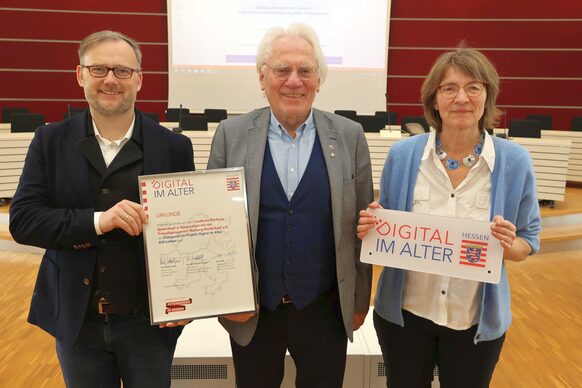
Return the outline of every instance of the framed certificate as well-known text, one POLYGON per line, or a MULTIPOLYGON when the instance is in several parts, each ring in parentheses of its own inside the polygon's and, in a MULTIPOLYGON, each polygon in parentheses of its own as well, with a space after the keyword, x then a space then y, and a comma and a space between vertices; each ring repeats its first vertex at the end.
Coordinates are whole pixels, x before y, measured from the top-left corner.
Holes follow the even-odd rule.
POLYGON ((247 209, 244 168, 235 168, 141 176, 139 178, 141 202, 149 221, 144 227, 144 237, 151 324, 157 324, 173 321, 203 318, 238 313, 256 311, 256 291, 254 287, 252 265, 252 250, 247 209))
POLYGON ((492 236, 490 228, 491 222, 462 219, 383 209, 372 209, 371 211, 377 218, 376 226, 370 229, 362 241, 360 257, 362 262, 373 264, 490 283, 499 283, 502 270, 503 250, 499 241, 492 236))

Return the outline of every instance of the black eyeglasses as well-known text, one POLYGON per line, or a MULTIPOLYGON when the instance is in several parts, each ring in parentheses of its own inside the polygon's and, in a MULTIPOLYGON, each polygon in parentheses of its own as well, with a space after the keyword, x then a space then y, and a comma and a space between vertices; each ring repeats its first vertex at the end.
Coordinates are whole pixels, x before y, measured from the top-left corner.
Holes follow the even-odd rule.
POLYGON ((119 79, 127 79, 131 78, 134 72, 138 73, 142 70, 125 67, 110 67, 98 65, 92 65, 88 66, 82 65, 80 67, 87 68, 91 76, 98 78, 103 78, 107 76, 110 71, 112 71, 115 77, 119 79))
MULTIPOLYGON (((269 67, 277 79, 283 81, 287 80, 293 72, 294 68, 286 64, 278 65, 273 66, 267 63, 263 63, 269 67)), ((297 69, 297 76, 304 80, 308 80, 314 78, 318 72, 318 68, 309 66, 298 66, 297 69)))
POLYGON ((475 82, 471 82, 461 87, 461 86, 454 84, 445 84, 438 87, 438 88, 443 96, 448 99, 452 99, 456 97, 462 87, 468 97, 476 97, 482 94, 485 89, 485 82, 475 81, 475 82))

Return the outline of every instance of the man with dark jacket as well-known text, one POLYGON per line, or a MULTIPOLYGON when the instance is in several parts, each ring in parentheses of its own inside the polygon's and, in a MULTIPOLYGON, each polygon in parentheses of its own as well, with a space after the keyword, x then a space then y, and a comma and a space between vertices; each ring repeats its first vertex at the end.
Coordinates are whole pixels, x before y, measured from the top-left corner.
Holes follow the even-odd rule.
POLYGON ((10 207, 10 231, 17 242, 45 248, 31 304, 28 320, 55 337, 57 353, 67 387, 119 387, 122 380, 124 387, 162 387, 170 385, 170 368, 177 339, 185 322, 151 326, 147 317, 148 310, 145 265, 142 231, 147 218, 139 202, 138 175, 194 170, 193 151, 189 139, 163 128, 134 108, 136 96, 142 85, 141 52, 134 40, 118 32, 102 31, 86 37, 79 47, 79 64, 76 70, 78 83, 83 89, 90 108, 85 114, 75 115, 64 121, 40 127, 36 132, 29 149, 20 182, 10 207))

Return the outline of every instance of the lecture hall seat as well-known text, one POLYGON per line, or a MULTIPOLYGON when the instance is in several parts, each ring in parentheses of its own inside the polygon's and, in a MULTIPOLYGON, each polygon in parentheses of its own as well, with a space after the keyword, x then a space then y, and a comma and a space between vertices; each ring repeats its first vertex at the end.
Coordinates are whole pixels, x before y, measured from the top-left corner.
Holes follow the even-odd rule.
POLYGON ((227 117, 227 110, 225 109, 218 109, 206 108, 208 109, 204 109, 204 114, 207 118, 209 122, 218 123, 223 120, 228 118, 227 117))
POLYGON ((542 130, 552 130, 552 127, 553 119, 551 115, 527 115, 526 118, 528 120, 539 120, 542 124, 542 130))
POLYGON ((6 107, 2 108, 2 122, 5 123, 11 123, 10 118, 12 114, 19 113, 28 113, 30 112, 28 108, 22 107, 6 107))
POLYGON ((538 120, 530 120, 514 119, 510 120, 508 132, 509 137, 541 138, 542 122, 538 120))
POLYGON ((39 127, 45 124, 45 115, 40 113, 15 113, 11 115, 11 133, 28 132, 33 132, 39 127))

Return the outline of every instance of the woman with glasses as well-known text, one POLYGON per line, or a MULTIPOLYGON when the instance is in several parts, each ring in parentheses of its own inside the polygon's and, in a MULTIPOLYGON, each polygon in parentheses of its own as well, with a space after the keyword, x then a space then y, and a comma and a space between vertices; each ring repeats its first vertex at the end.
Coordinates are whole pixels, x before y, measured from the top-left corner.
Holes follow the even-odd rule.
MULTIPOLYGON (((426 119, 434 130, 396 143, 391 149, 382 172, 379 201, 370 204, 370 208, 382 208, 491 222, 491 235, 501 243, 504 260, 522 261, 539 249, 540 220, 534 173, 530 156, 524 148, 506 140, 491 137, 484 128, 493 128, 500 115, 495 103, 499 90, 499 77, 491 62, 479 51, 468 48, 458 48, 439 57, 422 85, 421 96, 426 119)), ((385 267, 381 275, 375 298, 374 322, 387 371, 389 388, 430 387, 434 368, 438 367, 441 387, 488 387, 511 320, 509 287, 504 263, 500 283, 493 284, 385 267)), ((363 238, 376 221, 371 212, 362 209, 357 229, 359 238, 363 238)))

